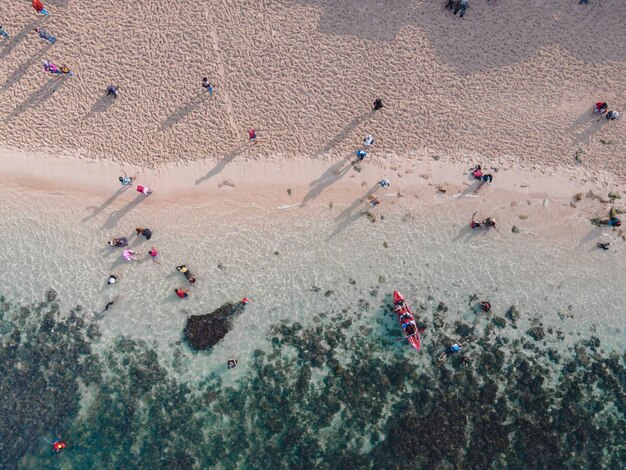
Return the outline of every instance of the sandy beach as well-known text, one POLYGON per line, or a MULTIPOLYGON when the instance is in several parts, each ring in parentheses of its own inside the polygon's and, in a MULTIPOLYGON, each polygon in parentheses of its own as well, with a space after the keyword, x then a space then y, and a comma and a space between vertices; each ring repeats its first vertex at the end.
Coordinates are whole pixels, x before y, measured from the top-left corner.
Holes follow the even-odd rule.
POLYGON ((473 2, 464 19, 448 14, 437 3, 403 0, 389 3, 315 0, 259 3, 202 2, 198 3, 50 1, 50 18, 37 17, 28 1, 7 0, 0 7, 0 17, 14 38, 1 44, 0 97, 0 134, 6 147, 55 155, 68 154, 154 167, 164 163, 212 158, 224 162, 246 159, 259 160, 341 158, 352 152, 367 132, 376 135, 378 152, 401 154, 422 149, 487 160, 504 157, 534 165, 574 166, 577 151, 587 168, 600 167, 623 177, 626 140, 623 123, 593 122, 590 109, 596 101, 607 101, 612 109, 625 109, 625 12, 612 0, 588 5, 567 5, 554 1, 528 3, 521 0, 499 3, 473 2), (43 73, 42 59, 69 66, 79 77, 55 78, 43 73), (251 151, 241 149, 247 127, 257 128, 261 143, 251 151), (59 37, 55 45, 47 45, 31 30, 38 25, 59 37), (102 95, 110 83, 120 86, 121 96, 115 102, 102 95), (205 75, 215 85, 215 95, 209 98, 199 84, 205 75), (380 113, 370 114, 371 101, 379 95, 386 105, 380 113))
POLYGON ((493 0, 471 0, 463 19, 446 9, 444 0, 135 1, 46 0, 47 17, 37 14, 28 0, 1 1, 0 24, 11 37, 0 41, 0 272, 1 430, 14 438, 0 442, 2 468, 427 468, 618 467, 624 460, 624 432, 626 235, 624 229, 591 222, 626 213, 626 11, 619 0, 493 0), (208 351, 194 351, 182 332, 190 316, 210 314, 229 302, 245 308, 208 351), (390 297, 396 288, 403 292, 422 331, 420 352, 409 347, 390 297), (602 100, 623 116, 613 122, 591 111, 602 100), (480 188, 471 172, 478 163, 494 180, 480 188), (74 76, 45 73, 42 61, 68 67, 74 76), (362 162, 353 161, 367 134, 376 139, 362 162), (136 261, 106 241, 125 236, 136 261), (496 228, 471 228, 471 218, 497 220, 496 228), (58 38, 53 44, 38 37, 37 27, 58 38), (198 279, 194 284, 175 267, 186 266, 198 279), (50 451, 57 438, 69 445, 60 453, 50 451), (120 87, 117 99, 105 94, 109 84, 120 87), (119 185, 123 175, 138 177, 131 186, 119 185), (153 238, 137 235, 136 227, 149 227, 153 238), (155 190, 149 196, 137 191, 136 183, 155 190), (178 298, 175 289, 189 288, 189 298, 178 298), (257 142, 248 142, 247 129, 256 129, 257 142), (214 86, 212 95, 202 85, 203 76, 214 86), (374 99, 382 98, 383 109, 371 110, 374 99))

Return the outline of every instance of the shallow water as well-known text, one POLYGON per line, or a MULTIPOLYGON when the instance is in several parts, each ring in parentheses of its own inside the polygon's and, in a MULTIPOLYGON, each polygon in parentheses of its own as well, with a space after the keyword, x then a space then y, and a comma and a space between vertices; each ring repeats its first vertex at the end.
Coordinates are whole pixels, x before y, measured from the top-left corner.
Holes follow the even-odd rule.
MULTIPOLYGON (((542 363, 548 349, 571 357, 574 345, 595 336, 599 340, 598 355, 624 351, 623 283, 626 278, 626 259, 602 252, 564 247, 500 229, 496 232, 467 233, 466 221, 453 215, 433 218, 418 215, 414 208, 399 209, 373 224, 360 214, 361 208, 297 209, 267 214, 257 208, 227 210, 217 203, 185 208, 144 206, 128 196, 128 206, 114 204, 88 219, 102 201, 68 195, 47 195, 2 190, 0 229, 4 242, 1 255, 5 268, 0 275, 5 297, 14 304, 29 304, 42 298, 48 288, 56 289, 63 312, 76 305, 84 306, 81 315, 90 320, 112 298, 116 302, 99 323, 102 338, 93 343, 93 352, 104 358, 136 354, 116 342, 121 334, 147 342, 136 345, 137 351, 154 350, 161 361, 144 367, 165 369, 154 377, 153 394, 135 393, 131 382, 137 370, 126 378, 111 378, 107 387, 141 407, 148 407, 151 395, 173 400, 170 379, 190 384, 191 392, 245 409, 246 423, 240 431, 230 419, 243 419, 237 414, 220 418, 193 402, 186 417, 211 435, 224 428, 223 449, 213 448, 211 458, 194 447, 186 448, 192 457, 208 465, 255 467, 264 459, 249 460, 266 436, 280 436, 285 425, 304 426, 310 429, 300 439, 316 441, 323 448, 343 433, 351 439, 348 450, 368 456, 362 465, 369 466, 384 454, 381 446, 392 425, 386 422, 395 403, 409 393, 420 393, 422 381, 411 370, 444 380, 431 370, 447 338, 466 340, 468 355, 479 357, 484 351, 479 338, 494 316, 503 317, 513 304, 522 313, 515 327, 509 322, 500 334, 510 341, 521 340, 515 348, 502 347, 512 362, 528 353, 542 363), (186 314, 208 313, 224 303, 244 297, 253 299, 233 330, 209 353, 192 354, 180 340, 186 314), (366 393, 380 396, 343 416, 335 411, 351 408, 343 385, 328 386, 338 365, 384 375, 386 367, 396 368, 410 365, 399 389, 382 390, 358 381, 366 393), (428 326, 422 353, 413 353, 399 338, 399 329, 392 315, 385 313, 385 301, 397 287, 428 326), (264 397, 285 392, 299 381, 312 382, 312 390, 339 390, 336 402, 326 404, 329 421, 296 420, 299 412, 313 420, 310 409, 321 396, 300 402, 292 396, 282 406, 264 397), (147 259, 134 263, 120 261, 121 251, 106 246, 107 236, 130 236, 133 249, 144 254, 153 243, 160 251, 160 266, 147 259), (199 277, 188 300, 175 298, 173 288, 187 285, 174 266, 184 263, 199 277), (283 412, 290 418, 275 425, 265 423, 254 440, 255 422, 283 412), (239 431, 255 442, 228 457, 224 452, 238 440, 239 431), (133 237, 134 226, 150 226, 154 235, 150 242, 133 237), (489 316, 473 312, 477 300, 489 299, 494 309, 489 316), (378 410, 377 423, 354 419, 354 412, 369 414, 368 405, 378 410), (300 323, 305 329, 289 329, 276 336, 275 328, 283 321, 300 323), (535 343, 526 331, 542 325, 546 338, 535 343), (328 334, 346 335, 327 351, 315 352, 317 348, 328 349, 328 334), (238 357, 239 367, 229 372, 224 365, 229 357, 238 357), (108 273, 120 274, 120 283, 106 287, 108 273), (381 437, 370 442, 365 429, 374 428, 381 437), (537 350, 516 351, 524 344, 536 343, 537 350), (259 390, 257 397, 246 396, 245 390, 259 390), (317 325, 319 336, 305 337, 317 325), (473 331, 469 333, 454 322, 461 322, 473 331), (308 368, 311 378, 298 378, 308 368), (342 325, 345 316, 354 321, 342 325)), ((102 432, 113 432, 120 425, 103 419, 100 398, 111 391, 91 384, 88 394, 94 401, 83 398, 83 417, 102 432)), ((71 432, 75 446, 88 445, 79 441, 94 439, 93 432, 70 416, 56 432, 71 432)), ((272 442, 276 452, 285 451, 285 467, 303 442, 284 442, 272 442)), ((165 436, 143 436, 151 427, 146 430, 136 423, 127 431, 140 442, 158 443, 165 436)), ((86 464, 86 453, 66 451, 64 460, 75 469, 86 464)), ((320 449, 292 465, 306 465, 326 461, 320 449)), ((545 380, 558 383, 560 366, 555 366, 545 380)), ((126 449, 131 455, 144 455, 145 448, 126 449)), ((30 446, 28 452, 42 452, 41 446, 30 446)), ((623 419, 623 407, 615 413, 623 419)))

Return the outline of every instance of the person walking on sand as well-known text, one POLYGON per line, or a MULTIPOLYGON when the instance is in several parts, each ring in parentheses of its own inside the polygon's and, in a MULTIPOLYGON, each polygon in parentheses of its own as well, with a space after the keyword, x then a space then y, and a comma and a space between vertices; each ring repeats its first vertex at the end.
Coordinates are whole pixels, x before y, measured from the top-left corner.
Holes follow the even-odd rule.
POLYGON ((152 236, 152 233, 150 229, 149 228, 145 228, 139 227, 137 229, 136 227, 137 236, 142 235, 148 240, 150 240, 152 236))
POLYGON ((256 144, 257 142, 257 137, 256 130, 253 128, 249 128, 247 131, 248 135, 248 139, 249 143, 253 143, 256 144))
POLYGON ((48 41, 51 44, 55 44, 57 40, 57 38, 43 29, 41 28, 35 28, 34 31, 38 34, 40 39, 48 41))
POLYGON ((124 247, 128 245, 128 241, 126 237, 120 237, 118 238, 113 238, 107 242, 109 246, 122 247, 124 247))
POLYGON ((202 87, 206 89, 210 96, 213 96, 213 87, 210 83, 207 77, 204 77, 202 81, 202 87))
POLYGON ((36 12, 45 16, 48 17, 50 14, 45 8, 41 0, 32 0, 32 5, 36 12))
POLYGON ((147 186, 137 185, 136 190, 141 193, 145 195, 149 195, 153 193, 153 190, 147 186))
POLYGON ((377 111, 383 108, 382 98, 377 98, 373 103, 373 111, 377 111))
POLYGON ((379 185, 384 189, 388 189, 390 186, 390 181, 386 178, 384 178, 380 180, 379 185))
POLYGON ((151 257, 153 261, 159 264, 161 263, 159 262, 161 261, 157 260, 158 252, 156 248, 155 247, 151 247, 151 248, 148 252, 149 256, 151 257))
POLYGON ((9 39, 10 37, 10 36, 6 29, 1 25, 0 26, 0 36, 1 36, 6 39, 9 39))

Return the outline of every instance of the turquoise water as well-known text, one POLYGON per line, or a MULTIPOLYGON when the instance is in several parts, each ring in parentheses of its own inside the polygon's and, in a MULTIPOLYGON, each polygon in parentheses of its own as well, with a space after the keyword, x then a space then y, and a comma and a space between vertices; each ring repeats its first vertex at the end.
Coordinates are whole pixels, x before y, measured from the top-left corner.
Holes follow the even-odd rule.
POLYGON ((359 468, 580 466, 593 461, 605 466, 624 462, 624 382, 623 282, 626 277, 624 257, 591 249, 591 243, 574 249, 504 230, 476 235, 466 232, 467 221, 442 208, 437 218, 422 215, 407 204, 372 223, 358 211, 310 209, 271 213, 256 209, 195 206, 189 208, 112 205, 91 217, 102 202, 83 197, 4 191, 0 229, 4 242, 2 346, 3 390, 7 398, 2 413, 2 430, 17 429, 13 443, 2 442, 2 467, 45 468, 58 465, 68 468, 359 468), (209 352, 192 353, 181 338, 186 315, 204 313, 246 296, 253 300, 225 338, 209 352), (395 288, 401 290, 427 327, 421 354, 413 351, 400 340, 399 328, 387 304, 395 288), (131 235, 136 225, 149 226, 155 234, 151 242, 132 240, 133 248, 144 253, 153 241, 161 253, 161 262, 120 263, 120 252, 105 246, 108 236, 131 235), (199 278, 185 302, 172 295, 185 279, 172 268, 185 262, 199 278), (449 342, 463 340, 470 365, 463 366, 456 355, 442 365, 436 360, 449 342), (69 445, 60 455, 52 455, 47 440, 60 433, 69 445), (478 299, 491 301, 494 310, 488 316, 474 311, 478 299), (100 321, 93 315, 112 299, 116 301, 100 321), (111 271, 121 276, 114 287, 104 284, 111 271), (225 360, 236 356, 238 367, 228 371, 225 360))

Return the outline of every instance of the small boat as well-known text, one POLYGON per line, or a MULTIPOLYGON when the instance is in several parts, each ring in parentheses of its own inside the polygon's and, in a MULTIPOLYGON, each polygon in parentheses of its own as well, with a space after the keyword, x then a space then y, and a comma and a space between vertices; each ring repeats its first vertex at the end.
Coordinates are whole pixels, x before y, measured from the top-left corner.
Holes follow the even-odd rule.
POLYGON ((395 290, 393 293, 394 311, 397 316, 401 326, 405 323, 409 322, 411 323, 406 329, 402 328, 405 337, 414 349, 419 351, 421 347, 421 340, 416 322, 410 309, 403 296, 399 291, 395 290))

